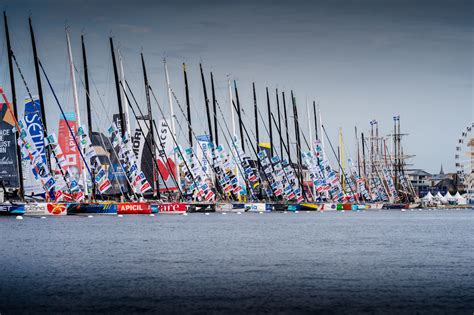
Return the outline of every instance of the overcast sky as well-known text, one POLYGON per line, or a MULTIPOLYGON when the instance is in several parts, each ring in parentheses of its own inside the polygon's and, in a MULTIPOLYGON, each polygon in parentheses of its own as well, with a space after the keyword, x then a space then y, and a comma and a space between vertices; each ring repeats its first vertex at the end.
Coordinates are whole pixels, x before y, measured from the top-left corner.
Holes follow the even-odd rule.
MULTIPOLYGON (((454 160, 456 142, 462 131, 473 119, 473 11, 472 1, 298 1, 76 1, 52 0, 48 1, 16 0, 2 6, 8 13, 13 48, 33 93, 37 93, 28 27, 28 16, 32 16, 38 44, 39 53, 61 102, 67 110, 73 111, 73 104, 66 51, 65 26, 70 26, 74 57, 78 68, 82 70, 80 36, 85 33, 93 93, 93 128, 104 131, 117 107, 108 37, 112 35, 123 56, 126 76, 143 108, 145 99, 139 53, 144 52, 151 83, 168 114, 162 57, 167 57, 171 83, 181 103, 185 104, 181 62, 187 62, 191 92, 193 120, 197 132, 202 133, 207 129, 198 63, 203 62, 210 94, 209 71, 214 71, 217 87, 217 97, 226 117, 230 118, 227 77, 237 81, 241 103, 247 114, 244 118, 249 127, 253 126, 251 84, 255 81, 262 114, 266 117, 265 87, 269 86, 273 111, 276 111, 275 88, 289 92, 294 90, 298 106, 301 127, 309 140, 306 103, 315 100, 320 104, 324 123, 331 139, 336 146, 338 129, 342 127, 348 154, 354 155, 354 126, 367 133, 370 120, 378 119, 382 134, 391 133, 393 115, 401 115, 402 131, 410 134, 404 141, 405 152, 416 155, 413 166, 437 173, 442 162, 446 171, 455 171, 454 160), (105 104, 100 103, 96 88, 105 104)), ((49 130, 57 130, 58 110, 44 81, 49 130)), ((0 84, 9 88, 5 41, 2 35, 0 84)), ((28 95, 17 74, 18 100, 28 95)), ((78 79, 81 107, 85 104, 84 90, 78 79)), ((184 126, 184 121, 176 108, 179 122, 184 126)), ((154 104, 154 117, 160 116, 154 104)), ((259 133, 267 139, 263 127, 259 133)))

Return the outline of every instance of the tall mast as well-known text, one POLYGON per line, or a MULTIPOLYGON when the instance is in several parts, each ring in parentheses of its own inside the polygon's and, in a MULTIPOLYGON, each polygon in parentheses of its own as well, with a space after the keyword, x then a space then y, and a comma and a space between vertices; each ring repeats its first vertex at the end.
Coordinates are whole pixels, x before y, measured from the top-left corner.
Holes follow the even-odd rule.
MULTIPOLYGON (((233 106, 233 98, 231 86, 230 79, 228 79, 228 83, 229 101, 230 109, 231 113, 232 127, 232 137, 236 137, 236 133, 235 118, 233 106)), ((233 138, 232 141, 234 140, 233 138)))
POLYGON ((366 165, 365 148, 365 141, 364 134, 362 131, 361 135, 362 151, 362 167, 363 175, 365 178, 366 174, 366 165))
POLYGON ((283 104, 284 118, 285 122, 286 140, 286 145, 288 149, 288 160, 291 161, 290 151, 289 136, 288 118, 287 111, 285 95, 285 93, 283 90, 282 94, 283 104))
MULTIPOLYGON (((126 129, 127 133, 131 136, 131 130, 130 119, 128 101, 126 97, 123 95, 124 91, 125 90, 121 89, 122 97, 124 104, 124 116, 126 129)), ((125 76, 123 68, 122 56, 119 48, 118 47, 117 51, 119 63, 119 70, 120 80, 121 82, 125 82, 125 76)))
MULTIPOLYGON (((66 27, 66 34, 68 54, 71 81, 72 85, 73 98, 76 117, 77 127, 81 126, 80 112, 79 105, 77 89, 75 75, 75 69, 70 41, 69 33, 66 27)), ((85 166, 85 163, 81 163, 82 178, 84 193, 88 197, 87 180, 87 174, 85 166)), ((93 179, 90 180, 93 181, 93 179)))
MULTIPOLYGON (((18 114, 16 96, 15 80, 14 76, 13 61, 13 52, 11 46, 9 31, 7 18, 5 10, 4 15, 5 33, 7 45, 8 55, 8 60, 10 80, 11 93, 12 99, 12 103, 15 119, 18 122, 18 114)), ((21 150, 19 145, 15 145, 16 149, 18 177, 19 182, 19 186, 18 195, 22 200, 24 196, 23 179, 22 163, 21 156, 21 150)))
MULTIPOLYGON (((39 60, 37 52, 35 37, 32 25, 32 20, 29 16, 29 24, 32 46, 33 53, 35 68, 35 72, 37 84, 38 94, 39 99, 40 103, 41 113, 41 118, 44 129, 48 130, 47 129, 47 123, 45 113, 43 92, 42 88, 40 72, 39 64, 39 60)), ((50 147, 46 145, 45 151, 46 149, 46 159, 49 170, 51 170, 50 151, 50 147)), ((32 99, 31 102, 35 102, 32 99)))
POLYGON ((342 132, 342 127, 340 127, 339 130, 339 145, 340 151, 339 149, 340 155, 340 162, 341 174, 340 172, 342 187, 343 191, 345 192, 345 174, 344 159, 345 161, 344 152, 344 146, 342 132))
POLYGON ((213 74, 211 71, 211 80, 212 100, 213 104, 214 122, 214 141, 217 147, 218 144, 219 146, 218 137, 218 132, 217 113, 217 103, 215 91, 215 88, 213 74))
POLYGON ((124 119, 122 102, 120 84, 119 82, 118 71, 115 54, 114 46, 112 37, 109 38, 111 51, 113 67, 117 98, 119 114, 119 121, 121 129, 121 133, 122 137, 125 134, 126 128, 124 119))
POLYGON ((206 84, 203 71, 202 65, 200 62, 200 69, 202 85, 205 103, 206 112, 208 125, 209 137, 209 138, 211 142, 213 141, 213 137, 212 126, 210 110, 209 105, 209 101, 207 91, 206 84))
POLYGON ((272 158, 274 154, 273 139, 272 123, 271 118, 271 109, 269 95, 268 87, 266 87, 267 106, 268 116, 269 129, 270 145, 270 154, 272 158))
POLYGON ((358 138, 358 133, 357 126, 355 126, 355 139, 357 154, 357 158, 358 174, 360 178, 361 176, 361 172, 360 155, 360 148, 358 138))
MULTIPOLYGON (((92 131, 93 133, 92 122, 91 108, 90 91, 89 82, 88 69, 87 58, 84 40, 84 35, 81 35, 81 41, 83 61, 84 75, 84 80, 86 96, 86 111, 88 126, 88 133, 91 138, 92 138, 92 131)), ((92 184, 92 192, 91 196, 93 199, 95 198, 96 184, 94 179, 91 180, 92 184)))
POLYGON ((318 140, 318 123, 316 107, 316 103, 317 102, 313 101, 313 111, 315 123, 315 139, 318 140))
MULTIPOLYGON (((281 125, 281 120, 280 105, 279 101, 278 88, 276 88, 276 101, 277 105, 278 123, 278 128, 280 131, 282 130, 281 125)), ((280 157, 283 158, 283 139, 284 138, 280 137, 280 157)))
POLYGON ((245 151, 245 147, 243 131, 241 112, 240 102, 239 100, 238 91, 235 79, 234 81, 234 88, 236 97, 238 120, 239 118, 239 127, 241 142, 241 147, 243 151, 245 151))
POLYGON ((307 101, 306 100, 306 104, 308 119, 308 126, 310 142, 309 145, 311 146, 308 149, 312 151, 313 149, 313 138, 312 134, 311 119, 310 108, 307 101))
POLYGON ((321 144, 323 151, 323 155, 325 151, 324 152, 325 147, 324 142, 324 136, 322 130, 323 123, 321 111, 320 107, 318 105, 318 110, 320 126, 321 143, 321 144))
POLYGON ((91 137, 92 137, 93 128, 92 127, 91 103, 90 98, 90 93, 89 80, 88 69, 87 58, 84 40, 84 35, 81 35, 82 56, 83 56, 84 78, 86 97, 86 110, 88 126, 88 132, 91 137))
MULTIPOLYGON (((259 152, 259 135, 258 118, 258 114, 257 99, 256 94, 255 83, 253 81, 252 85, 253 91, 254 109, 255 121, 255 126, 256 144, 256 152, 259 152)), ((258 157, 256 157, 257 159, 258 161, 258 157)))
MULTIPOLYGON (((149 88, 149 83, 143 53, 141 53, 141 60, 144 80, 145 92, 146 99, 147 105, 147 117, 142 117, 142 119, 149 121, 149 126, 150 126, 149 130, 151 137, 151 153, 153 161, 156 161, 152 164, 153 174, 153 186, 154 196, 160 199, 159 183, 159 179, 157 175, 156 160, 156 145, 154 135, 153 123, 153 119, 151 107, 150 93, 149 88)), ((147 141, 146 136, 147 136, 145 133, 145 141, 147 141)), ((138 108, 138 103, 137 106, 138 108)))
MULTIPOLYGON (((291 95, 293 106, 294 121, 295 127, 295 132, 297 145, 296 147, 297 155, 298 167, 300 170, 299 174, 301 183, 303 182, 302 177, 303 176, 302 171, 302 163, 301 148, 300 135, 298 117, 296 102, 295 98, 293 94, 293 91, 291 91, 291 95)), ((303 187, 300 188, 304 191, 303 187)))
POLYGON ((193 138, 191 124, 191 110, 190 103, 189 90, 187 74, 186 68, 186 64, 184 62, 183 64, 183 71, 185 87, 185 91, 187 110, 187 119, 189 123, 188 126, 188 140, 191 147, 193 147, 193 138))

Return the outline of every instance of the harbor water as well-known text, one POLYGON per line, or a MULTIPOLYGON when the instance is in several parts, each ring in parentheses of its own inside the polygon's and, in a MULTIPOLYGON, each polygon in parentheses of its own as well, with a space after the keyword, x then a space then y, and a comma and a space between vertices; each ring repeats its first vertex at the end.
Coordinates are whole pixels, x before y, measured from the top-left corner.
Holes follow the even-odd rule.
POLYGON ((0 217, 0 313, 80 313, 99 312, 116 313, 163 312, 186 313, 312 313, 317 311, 325 313, 355 312, 380 313, 451 313, 472 314, 474 307, 474 210, 417 210, 409 211, 369 211, 276 213, 208 214, 138 216, 105 216, 24 217, 23 221, 10 217, 0 217))

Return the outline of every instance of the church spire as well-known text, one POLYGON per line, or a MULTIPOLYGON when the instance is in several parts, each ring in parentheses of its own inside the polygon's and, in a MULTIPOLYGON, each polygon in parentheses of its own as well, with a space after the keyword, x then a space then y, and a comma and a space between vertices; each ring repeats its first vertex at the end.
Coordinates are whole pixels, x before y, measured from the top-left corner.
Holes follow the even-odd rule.
POLYGON ((440 173, 438 174, 443 175, 444 175, 443 165, 441 163, 440 173))

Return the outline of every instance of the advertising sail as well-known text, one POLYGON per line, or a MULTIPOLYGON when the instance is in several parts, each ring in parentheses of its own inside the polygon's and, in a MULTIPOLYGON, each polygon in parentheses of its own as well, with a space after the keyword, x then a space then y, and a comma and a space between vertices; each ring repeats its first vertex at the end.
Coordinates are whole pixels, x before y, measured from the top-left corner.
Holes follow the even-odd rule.
MULTIPOLYGON (((24 114, 23 118, 25 123, 25 127, 34 147, 38 153, 43 163, 46 163, 46 154, 43 128, 41 120, 41 105, 38 99, 34 98, 33 100, 27 99, 25 100, 24 114)), ((24 182, 24 193, 29 196, 34 195, 44 195, 45 191, 40 181, 35 178, 34 169, 32 170, 29 157, 25 156, 22 159, 22 167, 24 182)))
POLYGON ((68 127, 68 123, 74 135, 77 135, 77 130, 78 128, 76 118, 76 114, 73 112, 67 112, 65 114, 67 121, 63 118, 60 118, 59 122, 58 133, 58 142, 61 149, 64 155, 65 161, 63 165, 65 171, 68 171, 71 176, 79 183, 80 189, 83 190, 82 171, 81 157, 73 136, 71 134, 68 127))
POLYGON ((166 189, 164 183, 166 183, 168 190, 178 190, 178 189, 173 179, 173 177, 177 179, 176 172, 176 164, 174 152, 174 147, 173 140, 168 123, 168 119, 161 119, 158 124, 158 136, 161 140, 157 140, 157 144, 158 156, 157 160, 159 169, 162 176, 160 176, 160 191, 165 191, 166 189))
POLYGON ((18 169, 16 153, 16 138, 13 129, 15 127, 14 118, 8 110, 8 106, 4 103, 0 103, 0 180, 6 188, 16 188, 19 186, 18 169))

